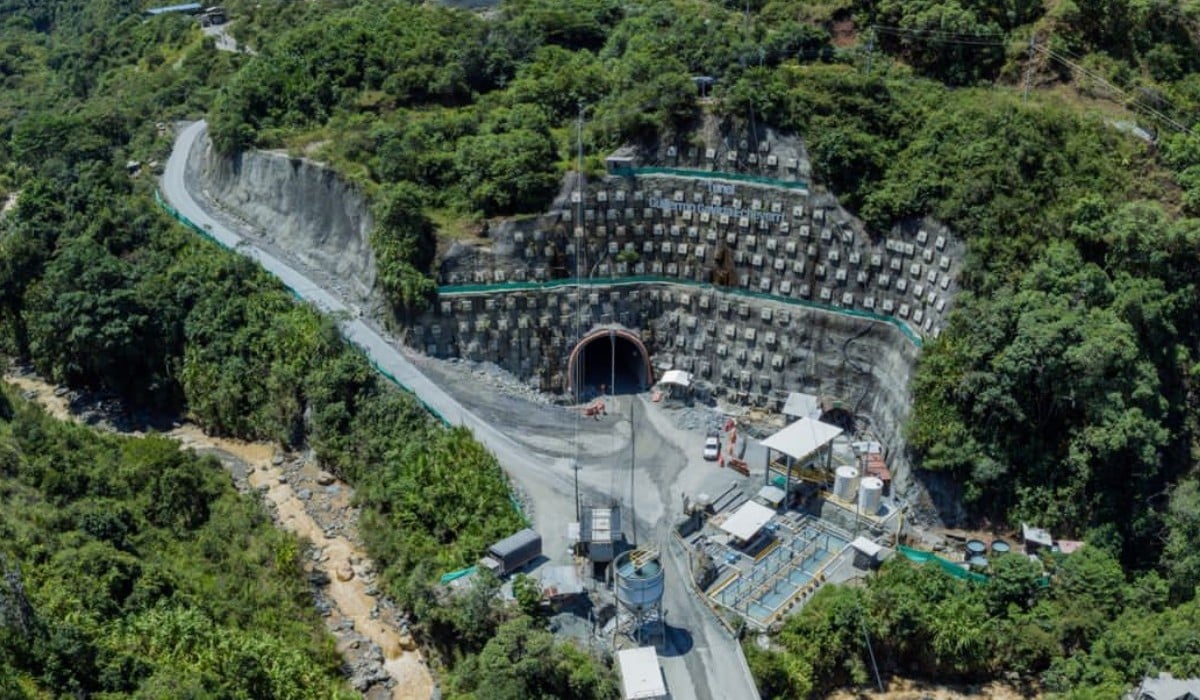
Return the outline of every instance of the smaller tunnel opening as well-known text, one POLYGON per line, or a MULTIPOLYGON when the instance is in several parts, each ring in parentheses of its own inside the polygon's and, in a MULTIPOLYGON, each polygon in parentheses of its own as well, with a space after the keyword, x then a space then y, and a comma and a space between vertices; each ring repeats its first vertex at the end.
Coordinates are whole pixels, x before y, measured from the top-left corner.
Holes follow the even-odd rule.
POLYGON ((852 436, 857 434, 857 429, 855 417, 852 413, 842 408, 834 407, 823 412, 820 416, 820 421, 840 428, 848 434, 852 436))
POLYGON ((630 394, 639 392, 648 387, 650 381, 647 359, 642 345, 621 333, 600 333, 584 341, 575 360, 575 370, 579 379, 578 388, 580 397, 585 399, 605 394, 630 394))

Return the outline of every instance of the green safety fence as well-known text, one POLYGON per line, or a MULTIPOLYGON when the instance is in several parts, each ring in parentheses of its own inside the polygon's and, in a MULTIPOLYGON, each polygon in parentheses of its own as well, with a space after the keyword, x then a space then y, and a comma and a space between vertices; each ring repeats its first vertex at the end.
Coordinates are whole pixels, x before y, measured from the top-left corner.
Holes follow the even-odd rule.
POLYGON ((893 317, 860 310, 843 308, 816 302, 749 290, 724 288, 709 283, 658 276, 643 276, 592 278, 584 280, 564 279, 541 282, 513 282, 473 285, 458 285, 442 286, 438 288, 438 296, 456 296, 524 291, 540 291, 580 285, 605 287, 650 284, 677 285, 706 290, 714 290, 738 296, 802 307, 889 324, 897 329, 918 348, 922 347, 923 341, 908 325, 893 317))
POLYGON ((657 167, 618 167, 610 171, 615 175, 627 177, 644 176, 665 176, 687 178, 721 180, 774 187, 785 189, 808 192, 808 183, 801 181, 787 181, 761 176, 747 174, 675 168, 657 167))
POLYGON ((446 573, 440 577, 440 583, 444 585, 461 578, 474 574, 477 570, 477 566, 471 566, 466 568, 446 573))
POLYGON ((961 580, 983 583, 989 582, 989 577, 983 574, 967 570, 958 563, 942 558, 932 553, 907 547, 899 544, 896 549, 911 561, 922 565, 932 561, 948 574, 961 580))

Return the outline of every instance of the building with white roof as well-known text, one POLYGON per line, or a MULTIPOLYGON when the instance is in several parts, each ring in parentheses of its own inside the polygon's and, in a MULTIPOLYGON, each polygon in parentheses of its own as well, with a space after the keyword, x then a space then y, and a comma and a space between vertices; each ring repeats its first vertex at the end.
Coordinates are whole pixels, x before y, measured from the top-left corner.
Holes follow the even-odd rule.
POLYGON ((664 700, 669 698, 655 647, 641 647, 618 651, 617 659, 622 681, 623 696, 625 700, 664 700))

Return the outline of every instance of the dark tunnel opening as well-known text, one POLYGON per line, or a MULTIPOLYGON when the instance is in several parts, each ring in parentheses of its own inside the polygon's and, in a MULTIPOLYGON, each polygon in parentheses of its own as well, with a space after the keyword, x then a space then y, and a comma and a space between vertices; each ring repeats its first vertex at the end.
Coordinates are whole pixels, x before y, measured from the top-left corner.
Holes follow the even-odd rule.
POLYGON ((840 428, 848 434, 852 436, 857 434, 857 427, 854 415, 850 412, 842 408, 833 407, 823 412, 820 416, 820 421, 840 428))
POLYGON ((585 399, 603 394, 632 394, 644 390, 649 384, 647 361, 639 344, 622 335, 614 333, 596 337, 588 341, 581 347, 576 361, 579 374, 581 395, 585 399))

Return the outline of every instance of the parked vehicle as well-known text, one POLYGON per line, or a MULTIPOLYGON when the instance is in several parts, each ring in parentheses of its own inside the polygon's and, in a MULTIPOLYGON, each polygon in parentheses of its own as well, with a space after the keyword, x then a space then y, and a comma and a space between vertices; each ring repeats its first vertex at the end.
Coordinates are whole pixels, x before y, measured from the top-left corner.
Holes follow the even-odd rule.
POLYGON ((488 569, 498 576, 504 576, 522 567, 542 554, 542 539, 539 533, 529 527, 513 535, 498 542, 489 548, 486 555, 479 562, 480 567, 488 569))
POLYGON ((720 441, 718 437, 714 436, 709 436, 705 442, 703 453, 704 459, 711 461, 714 461, 718 459, 720 450, 720 441))

